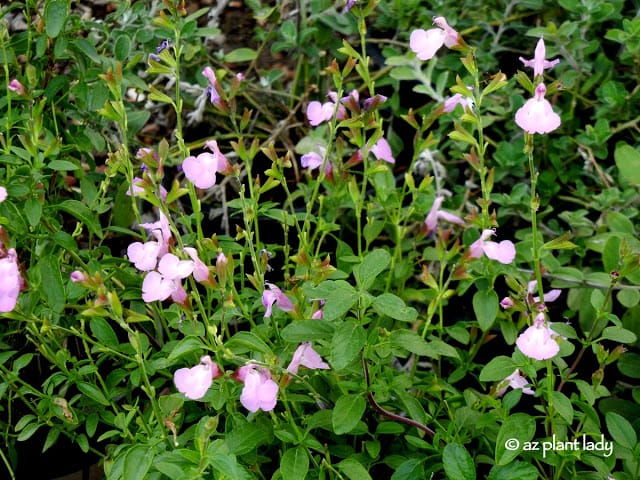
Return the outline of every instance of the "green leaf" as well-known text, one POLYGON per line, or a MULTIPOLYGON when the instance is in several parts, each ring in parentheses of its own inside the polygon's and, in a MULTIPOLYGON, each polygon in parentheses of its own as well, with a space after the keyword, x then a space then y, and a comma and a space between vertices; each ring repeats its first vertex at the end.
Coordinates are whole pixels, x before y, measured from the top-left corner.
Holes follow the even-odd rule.
POLYGON ((280 470, 283 480, 303 480, 307 475, 309 467, 309 457, 306 449, 300 445, 289 449, 285 452, 280 461, 280 470))
POLYGON ((472 458, 463 445, 456 443, 450 443, 445 446, 442 457, 445 473, 447 477, 453 480, 475 480, 476 476, 475 464, 472 458))
POLYGON ((491 328, 497 316, 499 308, 499 302, 497 294, 492 290, 479 290, 474 295, 472 302, 474 311, 480 327, 485 332, 491 328))
POLYGON ((60 34, 68 16, 68 5, 67 0, 50 0, 46 2, 44 10, 45 30, 48 37, 55 38, 60 34))
POLYGON ((551 397, 553 404, 553 406, 556 411, 568 424, 572 424, 573 420, 574 412, 572 404, 568 397, 561 392, 555 391, 551 391, 551 397))
POLYGON ((114 54, 117 61, 123 62, 129 55, 131 48, 131 39, 126 35, 120 35, 116 41, 114 47, 114 54))
POLYGON ((94 317, 90 319, 90 328, 94 337, 103 345, 114 348, 119 345, 118 337, 107 321, 101 317, 94 317))
POLYGON ((406 329, 399 329, 391 332, 391 344, 396 347, 403 349, 420 356, 426 356, 432 358, 436 357, 434 350, 430 346, 421 336, 410 330, 406 329))
POLYGON ((494 358, 487 364, 483 367, 480 373, 479 380, 485 382, 489 382, 500 381, 513 374, 517 367, 513 360, 509 357, 503 356, 499 356, 494 358))
POLYGON ((537 469, 531 464, 520 461, 516 461, 505 465, 497 465, 493 467, 489 473, 487 480, 511 480, 515 479, 522 480, 536 480, 539 478, 537 469))
POLYGON ((571 236, 571 232, 567 232, 559 237, 545 243, 542 247, 543 249, 552 250, 573 249, 578 246, 568 240, 571 236))
POLYGON ((605 419, 608 431, 612 439, 620 445, 632 450, 635 448, 638 441, 636 433, 630 422, 624 417, 619 414, 612 411, 610 411, 605 414, 605 419))
POLYGON ((189 354, 193 352, 202 352, 205 346, 201 340, 193 336, 187 336, 179 341, 171 350, 171 352, 168 357, 167 361, 172 364, 175 360, 185 355, 189 354))
POLYGON ((391 293, 384 293, 374 299, 372 306, 379 315, 386 315, 396 320, 407 322, 411 322, 415 321, 418 315, 417 310, 412 307, 407 306, 401 298, 391 293))
POLYGON ((230 63, 237 63, 248 62, 252 61, 257 57, 257 53, 255 50, 248 48, 239 48, 230 52, 224 56, 224 61, 230 63))
POLYGON ((104 406, 109 406, 109 402, 101 391, 95 385, 85 382, 78 382, 77 385, 78 388, 82 394, 88 397, 92 400, 104 406))
POLYGON ((602 333, 601 338, 610 340, 626 344, 631 344, 636 342, 637 336, 633 332, 622 327, 615 326, 611 326, 605 328, 602 333))
POLYGON ((371 476, 369 474, 367 470, 359 461, 354 458, 350 457, 343 460, 336 465, 341 472, 350 480, 371 480, 371 476))
POLYGON ((271 426, 266 421, 250 423, 246 422, 240 424, 225 435, 225 442, 230 452, 236 455, 243 455, 252 451, 261 445, 265 444, 273 439, 273 432, 271 426))
POLYGON ((640 152, 631 146, 625 143, 619 143, 616 147, 614 154, 615 163, 618 168, 620 180, 636 185, 640 185, 640 152))
POLYGON ((334 433, 340 435, 348 433, 353 430, 360 420, 366 408, 366 403, 363 397, 359 395, 346 394, 340 397, 336 403, 332 413, 332 421, 334 433))
POLYGON ((282 330, 280 335, 283 340, 293 343, 299 343, 316 340, 330 338, 335 333, 335 327, 330 323, 319 320, 298 320, 291 323, 282 330))
POLYGON ((339 371, 345 368, 359 355, 366 342, 366 333, 363 327, 354 323, 349 321, 342 324, 337 328, 331 343, 330 360, 332 367, 339 371))
POLYGON ((636 379, 640 379, 640 355, 632 352, 627 352, 618 360, 617 365, 620 372, 629 377, 636 379))
POLYGON ((516 413, 509 416, 501 426, 498 435, 496 442, 495 461, 497 465, 507 465, 517 457, 522 451, 526 442, 529 442, 535 434, 536 428, 535 419, 528 415, 523 413, 516 413))
POLYGON ((100 224, 96 214, 80 201, 69 199, 57 205, 57 208, 70 214, 86 226, 89 231, 90 232, 100 238, 102 238, 102 232, 100 224))
POLYGON ((153 462, 154 457, 154 453, 153 449, 145 445, 135 445, 127 451, 123 464, 123 473, 122 478, 129 480, 142 480, 146 477, 147 473, 153 462))
POLYGON ((31 227, 35 227, 40 222, 42 214, 42 205, 37 198, 30 197, 23 203, 24 212, 28 222, 31 227))
POLYGON ((624 289, 618 291, 616 296, 618 301, 625 307, 629 309, 637 305, 640 301, 640 292, 634 289, 624 289))
POLYGON ((42 281, 41 288, 41 292, 49 305, 55 312, 62 312, 65 305, 65 292, 61 272, 59 258, 52 255, 48 255, 41 258, 38 264, 42 281))
POLYGON ((27 440, 36 433, 36 431, 40 428, 41 424, 36 422, 26 425, 20 432, 20 433, 17 438, 17 441, 21 442, 27 440))
POLYGON ((60 171, 71 171, 76 170, 81 168, 74 163, 70 161, 62 160, 53 160, 47 164, 47 167, 53 170, 60 171))
POLYGON ((307 298, 318 299, 325 299, 325 304, 323 307, 323 320, 330 321, 343 317, 357 301, 358 295, 356 291, 350 284, 343 280, 336 281, 324 281, 314 288, 305 286, 303 290, 307 298))
POLYGON ((391 256, 386 250, 380 249, 376 249, 367 254, 360 265, 354 266, 353 271, 355 278, 360 290, 368 290, 372 285, 378 276, 388 267, 391 260, 391 256))
POLYGON ((273 355, 271 348, 260 338, 255 333, 248 331, 242 331, 235 334, 232 338, 227 341, 225 346, 235 353, 240 354, 248 352, 260 352, 269 355, 273 355))

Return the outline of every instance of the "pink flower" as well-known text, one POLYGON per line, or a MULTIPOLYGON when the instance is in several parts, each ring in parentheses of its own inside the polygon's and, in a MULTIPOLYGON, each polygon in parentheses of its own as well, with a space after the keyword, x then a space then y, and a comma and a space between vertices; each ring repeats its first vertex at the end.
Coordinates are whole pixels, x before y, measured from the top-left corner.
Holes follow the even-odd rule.
MULTIPOLYGON (((543 303, 552 302, 558 298, 562 292, 560 289, 553 289, 548 292, 544 293, 542 301, 543 303)), ((537 291, 537 280, 533 280, 528 283, 527 293, 531 295, 535 294, 537 291)), ((532 298, 533 305, 534 304, 540 303, 540 298, 541 297, 537 296, 532 298)))
POLYGON ((454 111, 456 106, 459 105, 465 110, 467 106, 471 107, 473 105, 473 101, 470 97, 466 97, 459 93, 457 93, 445 100, 443 107, 443 112, 448 113, 454 111))
POLYGON ((516 112, 515 119, 517 125, 528 133, 533 134, 537 133, 542 134, 548 133, 558 128, 561 122, 560 116, 554 112, 551 105, 544 97, 546 93, 546 86, 541 82, 536 88, 534 98, 527 100, 523 106, 516 112))
POLYGON ((496 396, 501 397, 506 391, 508 387, 515 389, 521 389, 524 394, 533 395, 534 391, 530 388, 525 386, 530 383, 521 374, 518 368, 512 374, 504 379, 499 385, 500 389, 496 392, 496 396))
POLYGON ((266 310, 264 317, 270 317, 272 313, 272 308, 274 304, 283 311, 293 311, 294 307, 292 303, 286 295, 276 286, 270 283, 264 283, 270 290, 264 289, 262 297, 262 302, 266 310))
POLYGON ((178 390, 185 395, 188 399, 195 400, 202 398, 206 393, 210 387, 214 378, 218 377, 221 374, 219 368, 211 359, 209 355, 200 357, 200 364, 190 368, 181 368, 174 372, 174 382, 178 390))
POLYGON ((8 193, 5 187, 4 186, 0 186, 0 203, 4 202, 8 196, 8 193))
POLYGON ((220 171, 224 171, 229 169, 229 162, 219 149, 216 141, 210 141, 206 144, 214 153, 203 152, 196 157, 192 156, 188 157, 183 161, 182 166, 185 175, 197 188, 204 189, 212 187, 216 182, 216 173, 220 171))
POLYGON ((504 309, 512 308, 515 304, 515 302, 509 297, 504 297, 500 302, 500 306, 504 309))
POLYGON ((319 125, 324 122, 332 119, 335 109, 335 104, 331 102, 320 103, 319 101, 313 101, 308 104, 306 114, 308 119, 311 126, 315 126, 319 125))
POLYGON ((444 17, 435 17, 433 23, 439 27, 427 30, 419 29, 413 31, 410 36, 410 48, 417 54, 417 58, 421 60, 430 60, 440 48, 444 45, 449 49, 459 44, 458 32, 451 28, 444 17))
POLYGON ((516 340, 516 345, 523 354, 532 359, 541 360, 549 359, 555 356, 559 351, 559 346, 555 338, 559 335, 547 326, 544 313, 539 313, 534 320, 534 324, 526 329, 516 340))
POLYGON ((75 283, 84 283, 88 281, 88 279, 87 275, 83 272, 79 270, 74 270, 70 275, 70 279, 75 283))
POLYGON ((299 346, 294 353, 293 357, 287 369, 290 373, 297 374, 300 366, 306 367, 310 369, 330 369, 329 365, 323 361, 319 354, 311 347, 311 342, 306 342, 299 345, 299 346))
POLYGON ((0 312, 6 313, 12 311, 16 305, 18 296, 24 285, 24 281, 20 274, 16 250, 12 248, 7 251, 6 256, 0 258, 0 312))
MULTIPOLYGON (((127 190, 126 195, 129 196, 140 197, 145 191, 145 179, 138 177, 134 177, 131 187, 127 190)), ((160 198, 164 201, 166 200, 168 193, 164 186, 160 185, 160 198)))
POLYGON ((318 147, 318 152, 313 151, 306 154, 302 155, 301 159, 301 163, 302 167, 312 169, 316 169, 321 167, 323 163, 323 159, 326 153, 326 149, 323 147, 318 147))
POLYGON ((545 59, 546 53, 545 45, 543 38, 540 38, 536 46, 534 57, 532 60, 527 60, 522 57, 519 57, 520 61, 527 67, 533 68, 534 72, 534 77, 543 75, 544 70, 551 68, 559 63, 559 59, 555 59, 550 61, 545 59))
POLYGON ((392 154, 391 148, 389 144, 385 138, 380 138, 371 148, 371 152, 378 160, 382 160, 387 162, 393 164, 395 163, 395 159, 392 154))
POLYGON ((218 91, 218 83, 216 78, 215 73, 211 67, 208 66, 203 69, 202 74, 204 76, 208 79, 209 85, 207 88, 207 93, 209 94, 211 103, 219 105, 223 104, 222 103, 221 98, 218 91))
POLYGON ((276 404, 278 391, 278 386, 271 378, 271 374, 267 369, 261 368, 257 371, 255 365, 248 365, 238 370, 238 378, 245 383, 240 398, 240 402, 245 408, 251 412, 257 412, 258 410, 269 411, 273 410, 276 404))
POLYGON ((510 240, 505 240, 499 243, 486 240, 496 233, 493 229, 488 229, 483 231, 479 239, 474 242, 469 248, 469 256, 472 258, 480 258, 483 253, 489 258, 504 264, 511 264, 515 258, 516 253, 514 244, 510 240))
POLYGON ((160 210, 159 215, 159 219, 157 222, 140 224, 140 226, 144 228, 154 236, 160 246, 160 250, 158 254, 158 258, 168 252, 169 243, 172 238, 169 222, 166 216, 160 210))
POLYGON ((191 247, 184 247, 184 251, 187 253, 194 263, 193 276, 196 281, 203 283, 207 283, 212 284, 213 279, 210 271, 208 266, 201 261, 199 257, 196 249, 191 247))
POLYGON ((21 96, 26 94, 26 90, 24 86, 16 79, 12 79, 9 83, 8 86, 9 90, 10 90, 16 93, 21 96))
POLYGON ((180 280, 185 278, 193 272, 194 264, 191 260, 181 260, 173 254, 167 253, 160 260, 158 264, 158 271, 151 271, 144 278, 142 286, 142 298, 147 303, 158 300, 163 301, 171 296, 174 301, 182 303, 186 300, 186 293, 182 287, 180 280))
POLYGON ((136 268, 141 271, 149 271, 155 269, 160 251, 161 248, 158 242, 152 241, 143 243, 139 242, 135 242, 129 245, 127 249, 127 255, 130 261, 133 262, 136 268))
POLYGON ((448 222, 460 225, 464 225, 464 221, 457 216, 447 212, 440 210, 441 205, 444 200, 443 196, 436 197, 432 206, 429 213, 425 219, 425 225, 428 232, 434 231, 437 227, 438 218, 444 220, 448 222))

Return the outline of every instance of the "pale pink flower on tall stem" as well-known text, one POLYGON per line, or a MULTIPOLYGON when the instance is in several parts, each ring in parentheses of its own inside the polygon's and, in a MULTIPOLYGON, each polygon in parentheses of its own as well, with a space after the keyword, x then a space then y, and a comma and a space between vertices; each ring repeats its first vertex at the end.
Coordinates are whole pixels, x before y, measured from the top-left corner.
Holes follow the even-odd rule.
POLYGON ((300 344, 294 353, 293 358, 286 370, 296 375, 300 366, 303 366, 310 369, 330 369, 329 365, 323 361, 321 357, 312 347, 310 342, 307 342, 300 344))
POLYGON ((535 392, 531 388, 526 386, 530 383, 522 375, 517 368, 511 375, 507 377, 499 384, 499 388, 496 393, 496 397, 501 397, 506 391, 508 387, 515 389, 521 389, 524 394, 533 395, 535 392))
POLYGON ((161 301, 165 300, 171 296, 174 301, 182 303, 186 300, 186 293, 182 287, 181 280, 187 277, 193 272, 194 264, 192 260, 182 260, 170 253, 166 253, 160 260, 158 264, 158 271, 151 271, 144 278, 142 286, 142 297, 145 302, 149 303, 157 300, 161 301))
POLYGON ((216 141, 213 140, 206 142, 206 146, 211 149, 213 153, 204 152, 196 156, 190 156, 185 159, 181 165, 186 177, 198 188, 205 189, 212 187, 216 182, 216 173, 225 171, 229 171, 230 167, 227 159, 219 149, 216 141))
POLYGON ((22 96, 26 94, 26 90, 24 86, 16 79, 13 79, 9 82, 8 86, 9 90, 10 90, 22 96))
POLYGON ((200 357, 200 363, 194 367, 188 368, 183 368, 179 369, 174 372, 174 382, 177 389, 189 399, 193 400, 197 400, 203 397, 211 386, 213 379, 220 376, 220 371, 218 366, 211 359, 209 355, 200 357))
POLYGON ((272 380, 271 373, 267 369, 251 364, 240 368, 237 373, 238 380, 243 381, 244 385, 240 398, 240 402, 245 408, 251 412, 257 412, 258 410, 269 411, 275 408, 279 388, 277 383, 272 380))
POLYGON ((527 357, 538 360, 543 360, 553 358, 559 351, 559 345, 556 339, 559 335, 551 329, 547 324, 544 313, 541 312, 535 317, 533 325, 527 328, 516 340, 516 345, 521 352, 527 357))
POLYGON ((393 156, 391 148, 387 140, 383 138, 381 138, 371 147, 370 152, 374 155, 376 159, 381 160, 393 164, 395 163, 395 159, 393 156))
POLYGON ((410 38, 410 48, 417 54, 417 58, 421 60, 430 60, 443 45, 450 49, 460 44, 459 35, 457 31, 450 27, 444 17, 435 17, 433 23, 439 27, 427 30, 419 29, 412 31, 410 38))
POLYGON ((169 243, 171 242, 172 238, 169 222, 167 218, 162 211, 159 211, 159 219, 157 222, 140 224, 140 226, 146 229, 157 241, 160 246, 160 250, 158 254, 158 258, 168 252, 169 243))
POLYGON ((19 268, 16 250, 12 248, 7 251, 5 256, 0 259, 0 312, 6 313, 11 311, 15 308, 19 294, 24 286, 24 281, 20 273, 19 268))
POLYGON ((266 287, 262 295, 262 301, 263 305, 266 309, 264 317, 270 317, 272 314, 272 308, 274 304, 283 311, 293 311, 294 307, 292 303, 286 295, 276 286, 270 283, 265 283, 266 287))
POLYGON ((561 123, 560 116, 554 112, 550 103, 544 97, 546 93, 546 89, 545 84, 541 83, 536 86, 534 97, 526 101, 524 105, 516 112, 515 119, 517 125, 530 134, 544 134, 549 133, 559 127, 561 123))
POLYGON ((4 186, 0 186, 0 203, 4 202, 8 196, 8 193, 5 187, 4 186))
POLYGON ((213 277, 209 268, 199 257, 196 249, 192 247, 184 247, 184 250, 191 259, 194 265, 193 272, 193 276, 195 280, 201 283, 213 284, 213 277))
POLYGON ((346 111, 343 105, 338 103, 338 98, 336 92, 330 91, 327 95, 330 101, 322 103, 318 101, 313 101, 308 104, 306 112, 307 118, 311 126, 317 126, 326 121, 330 121, 333 117, 334 113, 336 110, 336 104, 338 104, 337 109, 337 119, 339 120, 344 119, 346 115, 346 111))
POLYGON ((465 223, 462 219, 455 215, 442 210, 441 211, 441 206, 444 200, 443 196, 436 197, 428 215, 425 219, 425 225, 428 232, 434 231, 437 227, 438 220, 440 219, 459 225, 464 225, 465 223))
POLYGON ((210 98, 211 104, 222 105, 222 101, 219 92, 218 93, 219 84, 215 75, 215 73, 211 67, 207 66, 202 70, 202 75, 206 77, 209 82, 209 84, 207 88, 207 92, 210 98))
POLYGON ((301 164, 303 168, 308 168, 312 170, 320 168, 322 166, 324 157, 326 154, 326 148, 319 146, 316 151, 314 151, 301 155, 301 164))
POLYGON ((487 240, 496 232, 492 229, 485 229, 482 233, 479 239, 474 242, 469 248, 469 256, 472 258, 480 258, 484 254, 489 258, 504 264, 511 264, 515 258, 516 252, 514 244, 508 240, 504 240, 499 243, 487 240))
POLYGON ((520 61, 527 67, 533 68, 534 73, 534 77, 542 76, 545 69, 550 69, 559 63, 560 59, 546 60, 546 50, 543 38, 540 38, 537 43, 533 59, 527 60, 522 57, 519 57, 520 61))
POLYGON ((131 262, 133 262, 136 268, 141 271, 150 271, 155 269, 160 251, 161 248, 157 241, 149 241, 144 243, 139 242, 135 242, 129 245, 127 249, 127 256, 131 262))

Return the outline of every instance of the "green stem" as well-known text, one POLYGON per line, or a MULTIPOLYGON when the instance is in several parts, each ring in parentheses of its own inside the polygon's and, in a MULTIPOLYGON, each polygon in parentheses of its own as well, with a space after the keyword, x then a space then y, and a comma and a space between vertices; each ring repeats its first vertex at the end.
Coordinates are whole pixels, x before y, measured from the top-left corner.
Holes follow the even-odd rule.
MULTIPOLYGON (((539 200, 537 197, 536 189, 537 185, 537 171, 536 173, 533 157, 533 148, 532 144, 528 150, 528 160, 531 179, 531 193, 530 206, 532 237, 532 258, 538 293, 540 299, 544 304, 544 294, 542 280, 542 276, 539 252, 538 237, 537 212, 539 205, 539 200)), ((532 142, 532 138, 527 140, 532 142)))

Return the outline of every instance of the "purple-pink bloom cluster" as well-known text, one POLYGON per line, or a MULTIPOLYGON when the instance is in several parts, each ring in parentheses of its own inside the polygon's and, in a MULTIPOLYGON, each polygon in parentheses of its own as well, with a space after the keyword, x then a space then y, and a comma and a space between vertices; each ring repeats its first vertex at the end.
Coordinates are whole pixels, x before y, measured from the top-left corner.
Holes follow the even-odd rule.
POLYGON ((418 59, 423 60, 428 60, 434 57, 436 53, 443 45, 449 48, 459 45, 460 41, 458 32, 449 26, 445 18, 440 16, 433 19, 433 24, 439 28, 428 29, 430 30, 418 29, 413 31, 410 35, 410 49, 416 53, 418 59))
POLYGON ((469 256, 472 258, 479 258, 484 254, 489 258, 504 264, 511 264, 515 258, 516 252, 514 244, 508 240, 504 240, 498 243, 488 240, 492 235, 495 235, 495 230, 491 229, 488 229, 483 231, 479 239, 474 242, 469 248, 469 256))
POLYGON ((220 150, 215 140, 210 140, 204 145, 213 153, 204 152, 196 156, 189 156, 183 160, 182 167, 186 177, 198 188, 203 189, 207 189, 215 185, 217 172, 228 173, 231 169, 228 160, 220 150))

